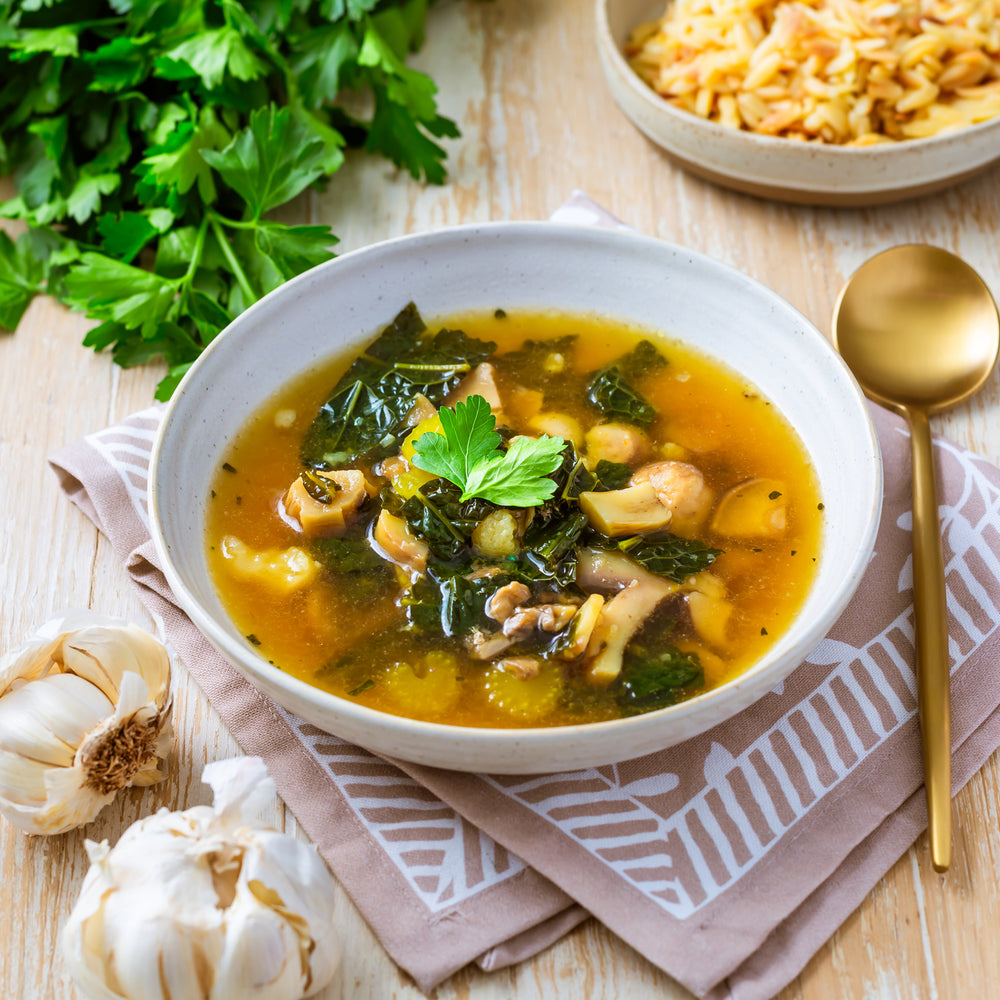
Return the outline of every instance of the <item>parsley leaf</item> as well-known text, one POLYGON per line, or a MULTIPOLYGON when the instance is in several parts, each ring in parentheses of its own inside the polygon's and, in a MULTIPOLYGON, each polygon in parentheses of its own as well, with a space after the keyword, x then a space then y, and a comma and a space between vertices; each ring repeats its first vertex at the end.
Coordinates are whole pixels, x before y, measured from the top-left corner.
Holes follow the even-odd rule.
POLYGON ((0 230, 0 329, 13 330, 36 293, 43 289, 45 278, 45 268, 32 255, 28 234, 23 235, 15 242, 5 233, 0 230))
POLYGON ((554 495, 556 484, 550 477, 561 464, 565 442, 562 438, 545 435, 539 438, 515 437, 506 451, 500 449, 501 438, 487 400, 473 394, 466 401, 456 403, 455 408, 443 407, 439 410, 442 432, 426 432, 414 441, 414 465, 440 476, 461 487, 463 502, 476 496, 502 506, 527 507, 543 503, 554 495))
POLYGON ((420 459, 415 463, 422 469, 435 473, 464 488, 473 468, 480 460, 496 453, 502 439, 495 429, 496 423, 486 399, 473 394, 466 402, 458 402, 454 408, 442 407, 439 411, 442 433, 424 434, 413 443, 420 459))
POLYGON ((254 219, 296 196, 323 173, 320 161, 324 152, 322 142, 296 121, 287 108, 279 110, 271 105, 251 114, 248 128, 239 133, 226 148, 219 152, 208 149, 201 150, 202 159, 217 171, 227 185, 242 196, 250 208, 254 219))
POLYGON ((547 477, 559 467, 565 442, 562 438, 544 435, 540 438, 516 437, 508 449, 501 457, 481 461, 473 468, 465 485, 465 497, 478 496, 497 504, 520 507, 535 506, 550 498, 555 490, 555 481, 547 477))

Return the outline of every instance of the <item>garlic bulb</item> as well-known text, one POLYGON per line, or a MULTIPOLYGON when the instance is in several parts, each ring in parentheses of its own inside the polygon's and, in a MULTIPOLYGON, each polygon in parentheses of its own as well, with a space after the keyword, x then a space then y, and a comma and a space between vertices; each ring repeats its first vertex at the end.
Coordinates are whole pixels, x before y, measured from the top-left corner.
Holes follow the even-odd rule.
POLYGON ((0 814, 25 831, 38 834, 57 834, 89 822, 124 786, 152 784, 164 777, 157 765, 170 749, 170 660, 162 643, 138 627, 85 612, 74 612, 46 623, 25 644, 0 658, 0 814))
POLYGON ((97 1000, 298 1000, 323 988, 335 973, 341 956, 332 913, 337 884, 313 847, 288 835, 263 827, 253 816, 274 796, 274 786, 260 758, 239 758, 206 765, 202 777, 215 791, 214 807, 196 806, 180 813, 163 810, 130 826, 114 847, 86 841, 92 864, 63 932, 62 947, 71 974, 82 995, 97 1000))

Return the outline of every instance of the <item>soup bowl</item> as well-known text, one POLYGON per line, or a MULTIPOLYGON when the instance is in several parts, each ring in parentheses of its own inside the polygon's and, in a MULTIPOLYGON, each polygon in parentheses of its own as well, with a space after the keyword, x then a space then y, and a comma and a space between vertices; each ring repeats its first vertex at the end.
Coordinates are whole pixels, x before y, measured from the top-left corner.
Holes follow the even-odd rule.
POLYGON ((404 237, 345 254, 288 282, 243 313, 206 350, 182 381, 168 408, 153 453, 150 477, 150 528, 167 580, 183 609, 221 655, 278 704, 324 730, 380 754, 427 765, 478 772, 535 773, 617 762, 676 744, 736 714, 777 685, 827 633, 857 588, 872 551, 881 508, 882 476, 878 444, 864 398, 849 371, 821 333, 783 299, 743 273, 687 249, 628 232, 546 223, 491 223, 404 237), (411 299, 428 320, 504 309, 604 316, 687 344, 739 373, 785 415, 810 456, 825 507, 817 571, 796 618, 765 655, 741 676, 674 706, 614 721, 534 729, 484 729, 416 721, 376 711, 313 686, 273 666, 250 645, 227 614, 213 584, 207 555, 206 520, 212 481, 236 434, 279 390, 332 357, 359 350, 411 299))

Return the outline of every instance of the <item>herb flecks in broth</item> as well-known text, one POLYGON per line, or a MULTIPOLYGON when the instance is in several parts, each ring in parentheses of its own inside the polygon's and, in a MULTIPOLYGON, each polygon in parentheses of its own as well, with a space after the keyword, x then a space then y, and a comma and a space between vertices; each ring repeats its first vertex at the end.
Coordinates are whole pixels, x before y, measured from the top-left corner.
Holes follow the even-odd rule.
POLYGON ((210 508, 209 557, 224 604, 266 657, 307 681, 382 711, 463 726, 546 726, 612 719, 673 705, 742 672, 781 635, 801 604, 815 570, 822 506, 801 444, 773 407, 731 372, 685 348, 597 318, 490 313, 429 330, 411 304, 342 373, 290 387, 241 437, 226 459, 241 469, 240 492, 220 474, 210 508))

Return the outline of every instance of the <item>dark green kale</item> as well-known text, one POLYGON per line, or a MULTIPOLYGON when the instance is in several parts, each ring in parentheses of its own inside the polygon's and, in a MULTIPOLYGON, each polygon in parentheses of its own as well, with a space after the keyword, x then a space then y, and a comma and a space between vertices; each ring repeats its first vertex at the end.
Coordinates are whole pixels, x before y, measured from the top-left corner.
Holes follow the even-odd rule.
POLYGON ((711 547, 697 540, 666 534, 654 536, 631 536, 617 540, 617 546, 622 552, 654 573, 680 583, 693 574, 703 571, 713 563, 722 550, 711 547))
POLYGON ((636 381, 643 377, 659 371, 669 363, 653 343, 648 340, 642 340, 633 350, 624 355, 615 362, 625 379, 631 381, 636 381))
POLYGON ((363 456, 369 461, 396 452, 408 427, 406 420, 419 394, 437 406, 470 370, 496 350, 496 344, 471 338, 460 331, 443 329, 435 334, 429 333, 413 302, 407 305, 355 361, 337 384, 307 431, 300 451, 303 465, 324 469, 346 466, 363 456))
POLYGON ((550 510, 547 515, 536 516, 524 537, 523 556, 518 565, 518 576, 526 581, 550 582, 560 588, 565 588, 575 583, 580 539, 588 527, 587 516, 578 508, 557 507, 550 510))
POLYGON ((390 489, 384 490, 382 496, 384 506, 389 512, 406 520, 411 531, 429 545, 431 560, 452 566, 458 561, 471 561, 472 554, 468 544, 474 530, 483 519, 497 509, 495 505, 480 498, 461 501, 461 488, 443 479, 435 479, 423 485, 411 498, 404 500, 390 489))
POLYGON ((632 424, 645 428, 651 425, 656 415, 656 409, 639 393, 629 385, 616 365, 612 365, 597 371, 587 388, 587 399, 606 416, 614 420, 632 424))
POLYGON ((395 577, 391 566, 373 551, 363 535, 343 538, 331 537, 313 539, 310 543, 310 555, 328 571, 340 577, 349 575, 351 594, 359 600, 370 601, 389 593, 395 586, 395 577))
POLYGON ((512 579, 509 575, 500 573, 469 578, 458 572, 451 572, 445 567, 432 567, 408 589, 401 602, 410 625, 420 631, 442 632, 446 636, 465 636, 478 627, 488 631, 496 630, 497 624, 485 616, 486 601, 494 592, 512 579))
POLYGON ((610 419, 632 424, 645 428, 651 425, 656 416, 656 409, 633 387, 632 383, 664 366, 668 363, 651 342, 643 340, 630 352, 595 373, 587 388, 587 400, 610 419))
POLYGON ((578 337, 574 333, 560 338, 539 341, 527 340, 518 349, 499 356, 495 361, 503 371, 508 372, 522 385, 534 389, 547 387, 551 376, 547 369, 548 359, 554 354, 566 355, 571 353, 578 337))
POLYGON ((596 465, 594 472, 599 482, 597 490, 616 490, 625 488, 631 476, 631 470, 627 464, 601 459, 596 465))
POLYGON ((704 670, 696 653, 684 653, 672 646, 652 650, 634 643, 627 649, 622 672, 617 682, 617 701, 625 714, 640 714, 675 704, 691 696, 704 686, 704 670))

